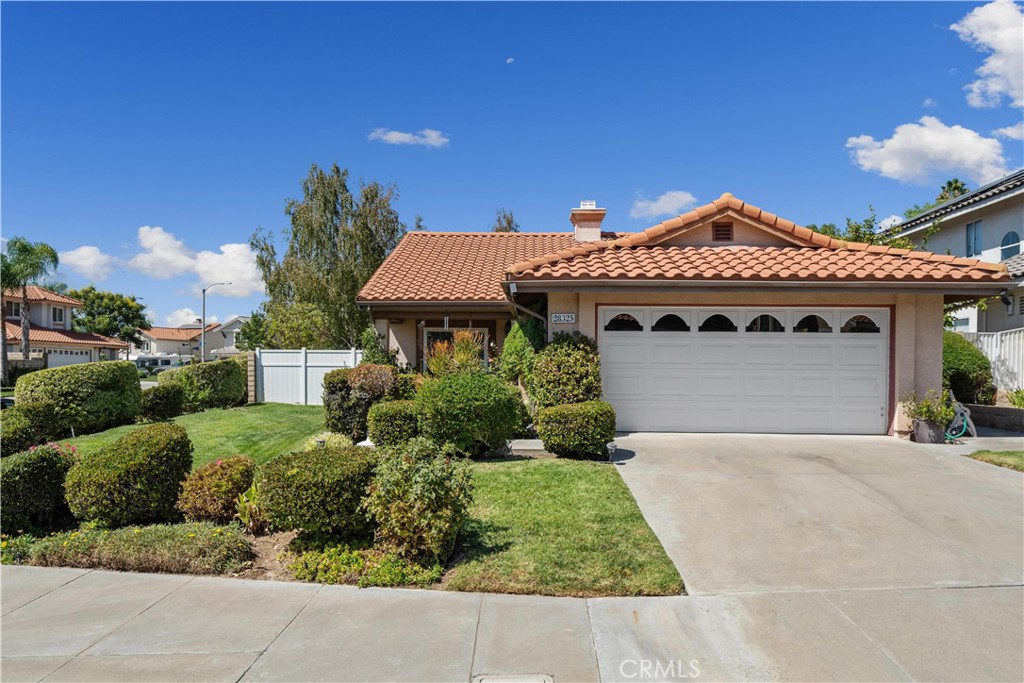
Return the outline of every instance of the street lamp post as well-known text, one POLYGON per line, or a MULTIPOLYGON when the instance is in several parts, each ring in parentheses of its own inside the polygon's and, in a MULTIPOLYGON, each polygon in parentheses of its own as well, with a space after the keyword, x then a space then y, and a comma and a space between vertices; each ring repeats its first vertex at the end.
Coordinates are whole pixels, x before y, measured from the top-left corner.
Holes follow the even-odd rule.
POLYGON ((201 358, 200 362, 205 362, 205 345, 206 323, 206 315, 205 308, 206 292, 216 286, 221 285, 228 285, 233 284, 230 282, 217 282, 202 288, 202 319, 201 323, 202 327, 201 336, 201 358))

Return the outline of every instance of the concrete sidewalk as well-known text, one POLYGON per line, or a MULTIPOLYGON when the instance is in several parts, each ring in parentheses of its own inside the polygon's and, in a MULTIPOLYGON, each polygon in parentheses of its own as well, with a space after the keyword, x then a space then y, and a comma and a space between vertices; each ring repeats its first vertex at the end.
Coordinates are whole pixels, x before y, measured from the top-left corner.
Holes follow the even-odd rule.
POLYGON ((1024 597, 1021 587, 882 591, 788 592, 692 597, 575 599, 343 587, 216 578, 8 566, 2 567, 2 656, 0 672, 3 681, 449 681, 845 680, 1021 680, 1024 634, 1005 627, 1019 619, 1024 597))

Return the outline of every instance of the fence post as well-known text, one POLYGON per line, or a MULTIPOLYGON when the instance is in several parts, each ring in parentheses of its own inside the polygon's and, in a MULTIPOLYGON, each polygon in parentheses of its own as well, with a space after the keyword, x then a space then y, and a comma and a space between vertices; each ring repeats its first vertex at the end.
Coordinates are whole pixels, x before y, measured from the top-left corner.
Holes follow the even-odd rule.
POLYGON ((261 350, 258 346, 254 352, 255 380, 254 387, 256 399, 256 402, 262 402, 264 399, 263 372, 261 350))
POLYGON ((301 350, 301 375, 300 379, 301 405, 308 405, 307 395, 308 367, 307 350, 305 346, 301 350))

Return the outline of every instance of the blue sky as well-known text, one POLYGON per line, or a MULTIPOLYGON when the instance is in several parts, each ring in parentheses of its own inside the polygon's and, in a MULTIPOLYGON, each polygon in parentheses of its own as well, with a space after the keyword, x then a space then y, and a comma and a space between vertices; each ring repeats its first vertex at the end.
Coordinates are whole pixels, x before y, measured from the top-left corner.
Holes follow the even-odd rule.
POLYGON ((50 242, 63 256, 60 276, 74 288, 87 284, 143 296, 157 324, 179 321, 199 308, 198 283, 230 278, 235 285, 210 292, 207 312, 221 319, 256 307, 262 297, 245 242, 256 227, 285 228, 284 201, 300 194, 300 182, 312 163, 347 166, 354 177, 398 184, 400 217, 409 224, 418 213, 432 230, 486 230, 499 207, 512 209, 525 230, 568 230, 568 210, 585 198, 608 208, 607 228, 636 231, 727 192, 802 224, 865 216, 870 203, 882 218, 933 198, 944 179, 958 175, 972 186, 1022 166, 1021 116, 1024 28, 1019 5, 1000 0, 994 3, 446 4, 131 4, 2 3, 2 233, 50 242))

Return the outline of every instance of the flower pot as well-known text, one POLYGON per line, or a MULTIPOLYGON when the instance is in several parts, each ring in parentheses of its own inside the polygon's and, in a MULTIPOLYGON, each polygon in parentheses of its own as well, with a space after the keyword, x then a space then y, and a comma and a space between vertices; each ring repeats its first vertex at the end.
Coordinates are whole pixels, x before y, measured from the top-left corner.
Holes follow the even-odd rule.
POLYGON ((914 441, 921 443, 945 443, 945 435, 943 427, 937 423, 932 421, 913 420, 913 429, 914 441))

